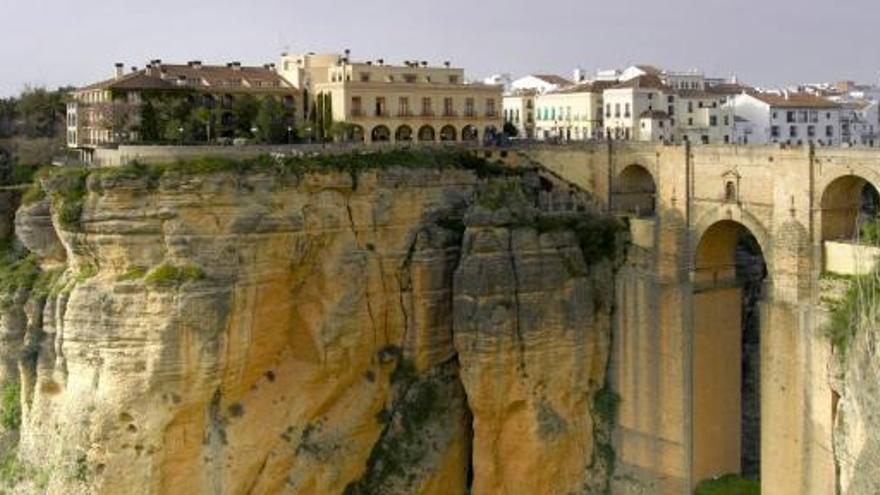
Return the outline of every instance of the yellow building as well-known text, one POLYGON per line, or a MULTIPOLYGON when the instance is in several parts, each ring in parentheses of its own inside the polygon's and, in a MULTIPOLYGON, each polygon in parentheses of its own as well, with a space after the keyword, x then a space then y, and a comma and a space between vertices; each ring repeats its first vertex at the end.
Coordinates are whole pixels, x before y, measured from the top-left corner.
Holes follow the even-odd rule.
POLYGON ((536 97, 536 136, 540 139, 556 139, 565 141, 599 139, 603 136, 603 91, 616 83, 607 81, 596 81, 575 85, 541 94, 536 97))
POLYGON ((503 103, 504 121, 515 127, 517 131, 517 136, 522 138, 531 139, 535 137, 535 102, 539 92, 534 89, 516 89, 503 96, 503 103))
POLYGON ((478 142, 498 136, 502 129, 501 105, 502 101, 502 86, 466 82, 464 69, 449 67, 429 67, 427 62, 409 61, 401 65, 388 65, 382 60, 363 62, 352 62, 347 54, 327 54, 283 55, 279 67, 279 74, 309 95, 306 99, 314 102, 319 98, 329 100, 330 113, 333 121, 351 124, 349 140, 369 142, 478 142))

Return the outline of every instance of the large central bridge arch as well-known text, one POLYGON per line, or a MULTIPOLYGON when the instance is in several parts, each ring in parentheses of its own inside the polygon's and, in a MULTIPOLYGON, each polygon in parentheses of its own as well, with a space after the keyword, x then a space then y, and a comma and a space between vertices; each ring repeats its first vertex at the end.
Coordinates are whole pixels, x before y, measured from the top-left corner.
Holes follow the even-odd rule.
POLYGON ((695 481, 732 473, 740 474, 756 479, 760 477, 760 346, 761 324, 759 302, 764 296, 763 286, 768 274, 764 248, 751 229, 743 223, 728 218, 713 222, 700 232, 694 252, 692 348, 692 467, 695 481))

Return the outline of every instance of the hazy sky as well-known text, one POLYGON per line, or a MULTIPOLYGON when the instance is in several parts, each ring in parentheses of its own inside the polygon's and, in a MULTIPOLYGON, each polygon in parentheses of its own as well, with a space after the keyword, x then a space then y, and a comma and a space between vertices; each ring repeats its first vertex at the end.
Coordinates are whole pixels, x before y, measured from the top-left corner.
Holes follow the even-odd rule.
POLYGON ((734 73, 747 83, 772 85, 803 81, 850 79, 876 82, 880 65, 877 21, 880 17, 880 0, 609 0, 481 0, 311 0, 0 0, 3 21, 0 27, 0 96, 16 93, 26 84, 53 86, 93 82, 110 76, 114 62, 142 66, 152 58, 181 62, 193 59, 219 63, 235 60, 256 64, 274 61, 281 51, 338 51, 351 47, 355 59, 452 61, 474 78, 498 72, 555 72, 569 77, 575 65, 590 71, 641 62, 677 69, 700 67, 709 75, 726 76, 734 73))

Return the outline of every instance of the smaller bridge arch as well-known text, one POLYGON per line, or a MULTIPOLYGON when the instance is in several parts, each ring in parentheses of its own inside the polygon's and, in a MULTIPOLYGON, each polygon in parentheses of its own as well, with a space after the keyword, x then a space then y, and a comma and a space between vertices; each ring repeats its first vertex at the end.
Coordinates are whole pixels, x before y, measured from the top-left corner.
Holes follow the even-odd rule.
POLYGON ((854 241, 859 239, 861 228, 867 222, 876 221, 880 204, 880 194, 876 185, 861 175, 848 174, 836 177, 827 183, 823 189, 820 201, 821 215, 821 241, 854 241))
POLYGON ((654 216, 656 208, 656 202, 657 186, 655 178, 647 168, 639 164, 634 163, 623 168, 616 178, 616 185, 614 189, 614 209, 619 212, 640 216, 654 216))

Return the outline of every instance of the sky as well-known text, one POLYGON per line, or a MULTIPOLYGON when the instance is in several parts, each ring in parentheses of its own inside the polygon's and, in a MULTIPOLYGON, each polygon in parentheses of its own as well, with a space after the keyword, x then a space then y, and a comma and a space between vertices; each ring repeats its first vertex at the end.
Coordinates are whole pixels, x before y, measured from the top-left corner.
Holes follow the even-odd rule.
POLYGON ((17 93, 25 86, 81 85, 111 77, 115 61, 141 67, 154 58, 176 63, 196 59, 212 64, 237 60, 249 65, 276 61, 281 52, 339 52, 349 47, 355 60, 384 59, 389 62, 417 59, 439 64, 446 60, 466 69, 467 77, 475 79, 496 73, 511 73, 514 77, 531 73, 557 73, 569 78, 575 66, 589 71, 645 63, 676 70, 700 68, 708 75, 722 77, 737 75, 742 82, 765 86, 840 80, 877 82, 880 75, 880 53, 876 21, 880 16, 880 0, 861 0, 587 0, 316 0, 0 0, 4 21, 0 27, 0 97, 17 93))

